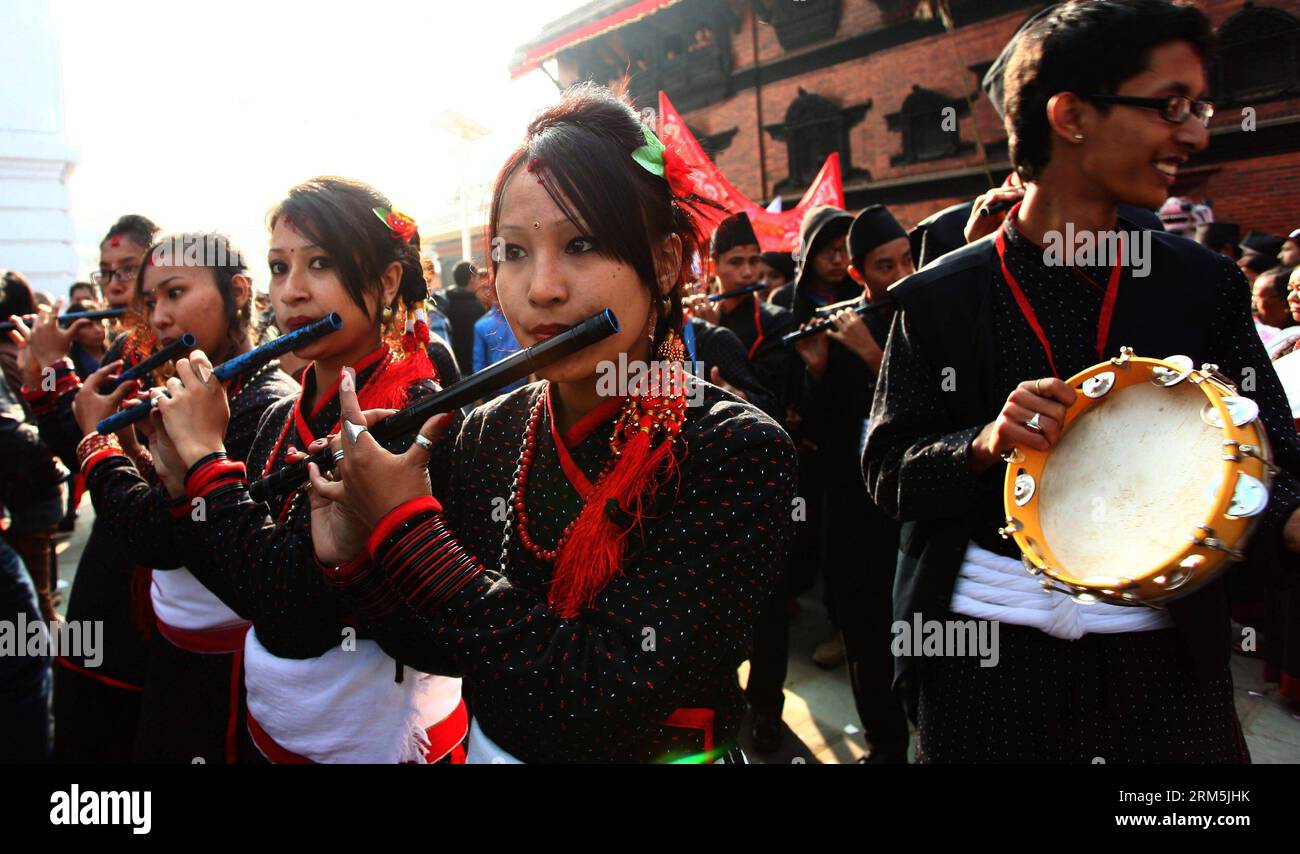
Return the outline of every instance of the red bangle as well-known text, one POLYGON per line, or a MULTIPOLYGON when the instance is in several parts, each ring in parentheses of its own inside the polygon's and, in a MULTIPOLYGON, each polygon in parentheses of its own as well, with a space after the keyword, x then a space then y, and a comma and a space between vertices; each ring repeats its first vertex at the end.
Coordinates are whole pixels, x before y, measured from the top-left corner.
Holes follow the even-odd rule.
POLYGON ((191 474, 186 483, 186 493, 191 498, 203 496, 217 487, 246 479, 246 468, 244 463, 221 458, 214 458, 191 474))
POLYGON ((390 510, 378 523, 367 540, 367 553, 374 558, 379 548, 395 530, 412 517, 422 512, 429 511, 442 514, 442 506, 432 495, 411 499, 390 510))
POLYGON ((76 452, 80 468, 83 476, 89 476, 90 472, 97 463, 111 456, 124 455, 119 442, 115 435, 104 436, 97 433, 90 433, 83 437, 76 447, 76 452))

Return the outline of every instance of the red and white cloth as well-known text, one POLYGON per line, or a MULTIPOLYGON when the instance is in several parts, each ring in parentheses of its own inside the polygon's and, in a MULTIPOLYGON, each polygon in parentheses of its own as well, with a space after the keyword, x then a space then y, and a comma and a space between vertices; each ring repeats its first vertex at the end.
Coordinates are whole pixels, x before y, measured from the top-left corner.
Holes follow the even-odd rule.
POLYGON ((401 683, 394 679, 399 665, 374 642, 364 639, 336 647, 312 659, 283 659, 270 654, 258 641, 255 627, 246 634, 244 665, 249 727, 255 743, 274 762, 287 755, 317 763, 427 763, 440 757, 429 757, 430 729, 444 722, 456 724, 463 739, 461 679, 427 674, 405 667, 401 683))

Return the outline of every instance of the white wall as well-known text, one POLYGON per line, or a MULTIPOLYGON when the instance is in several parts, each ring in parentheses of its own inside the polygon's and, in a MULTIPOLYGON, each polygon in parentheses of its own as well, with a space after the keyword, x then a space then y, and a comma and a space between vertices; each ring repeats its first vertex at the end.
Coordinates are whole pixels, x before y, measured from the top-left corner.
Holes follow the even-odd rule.
POLYGON ((24 273, 35 288, 64 298, 78 268, 67 180, 77 161, 77 151, 66 141, 60 55, 46 0, 4 0, 0 5, 0 268, 14 269, 24 273))

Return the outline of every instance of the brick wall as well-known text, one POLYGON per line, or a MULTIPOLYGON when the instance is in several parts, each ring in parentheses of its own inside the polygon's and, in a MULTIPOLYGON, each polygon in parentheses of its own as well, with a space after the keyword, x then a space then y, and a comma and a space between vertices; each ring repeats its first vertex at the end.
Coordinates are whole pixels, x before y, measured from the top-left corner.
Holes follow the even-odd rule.
MULTIPOLYGON (((800 87, 846 107, 871 100, 874 104, 850 135, 852 165, 870 170, 870 186, 879 182, 980 167, 982 162, 978 152, 937 161, 890 166, 890 156, 902 152, 901 134, 887 128, 885 116, 897 111, 915 83, 953 98, 977 92, 978 82, 968 66, 991 61, 1031 10, 1023 9, 960 28, 955 34, 942 33, 760 87, 763 123, 781 122, 800 87)), ((1279 232, 1300 226, 1300 205, 1294 173, 1300 159, 1296 154, 1255 157, 1247 155, 1232 162, 1215 165, 1177 185, 1177 193, 1212 198, 1219 218, 1240 222, 1245 227, 1279 232)), ((769 201, 775 184, 789 173, 786 146, 763 131, 762 148, 767 181, 761 181, 757 95, 750 87, 728 99, 685 114, 686 119, 704 134, 739 128, 729 148, 718 156, 718 165, 730 181, 755 200, 769 201)), ((975 100, 973 113, 960 120, 960 139, 996 145, 1006 139, 998 117, 981 92, 975 100)), ((895 23, 897 19, 887 19, 870 0, 844 0, 837 41, 895 23)), ((731 36, 736 71, 753 67, 753 18, 746 5, 740 31, 731 36)), ((937 197, 890 206, 905 226, 962 198, 937 197)), ((758 22, 758 59, 764 64, 786 55, 772 27, 758 22)), ((1205 0, 1199 3, 1217 26, 1245 5, 1239 0, 1205 0)), ((1300 99, 1256 105, 1257 119, 1300 115, 1300 99)), ((1274 6, 1300 18, 1300 0, 1274 0, 1256 5, 1274 6)), ((1236 107, 1216 115, 1213 127, 1242 121, 1236 107)), ((815 50, 825 43, 798 51, 815 50)))

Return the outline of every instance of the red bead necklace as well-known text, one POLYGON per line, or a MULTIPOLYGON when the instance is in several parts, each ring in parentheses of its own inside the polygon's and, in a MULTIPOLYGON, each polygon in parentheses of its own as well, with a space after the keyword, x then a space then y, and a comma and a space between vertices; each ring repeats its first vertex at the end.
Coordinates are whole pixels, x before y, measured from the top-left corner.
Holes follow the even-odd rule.
MULTIPOLYGON (((532 406, 518 461, 512 491, 512 508, 516 522, 516 530, 520 541, 532 556, 540 562, 555 563, 568 541, 578 517, 574 517, 564 529, 554 548, 547 549, 537 544, 528 533, 528 514, 526 508, 526 488, 535 453, 538 428, 541 422, 547 396, 545 391, 532 406)), ((616 451, 606 463, 598 478, 593 484, 593 493, 602 479, 612 470, 619 457, 616 451)))

